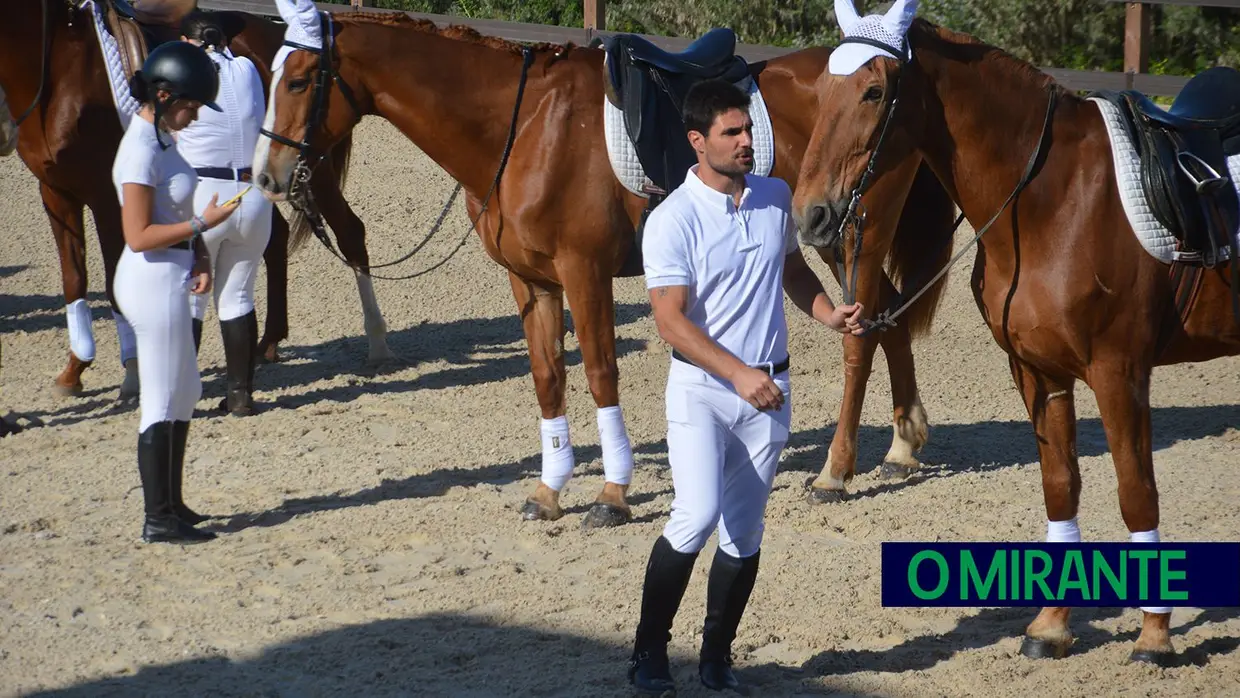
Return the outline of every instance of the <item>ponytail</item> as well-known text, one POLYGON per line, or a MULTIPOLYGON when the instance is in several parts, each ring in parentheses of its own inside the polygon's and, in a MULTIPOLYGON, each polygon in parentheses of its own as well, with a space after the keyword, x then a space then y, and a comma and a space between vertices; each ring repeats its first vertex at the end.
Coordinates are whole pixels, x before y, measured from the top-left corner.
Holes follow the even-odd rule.
POLYGON ((133 98, 141 104, 146 104, 150 103, 153 97, 150 91, 149 86, 141 70, 137 70, 129 81, 129 90, 133 98))

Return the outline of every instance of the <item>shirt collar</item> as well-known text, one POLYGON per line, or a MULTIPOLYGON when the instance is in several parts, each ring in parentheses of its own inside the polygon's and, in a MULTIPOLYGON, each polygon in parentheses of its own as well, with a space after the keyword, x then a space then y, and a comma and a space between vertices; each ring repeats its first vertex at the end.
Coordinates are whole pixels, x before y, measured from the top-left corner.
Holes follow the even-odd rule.
POLYGON ((749 176, 746 174, 746 186, 742 192, 740 206, 735 206, 732 195, 721 192, 705 184, 697 175, 700 164, 695 164, 689 168, 684 182, 690 187, 690 191, 696 195, 699 199, 711 206, 717 208, 724 213, 730 213, 744 207, 752 192, 752 188, 749 184, 749 176))

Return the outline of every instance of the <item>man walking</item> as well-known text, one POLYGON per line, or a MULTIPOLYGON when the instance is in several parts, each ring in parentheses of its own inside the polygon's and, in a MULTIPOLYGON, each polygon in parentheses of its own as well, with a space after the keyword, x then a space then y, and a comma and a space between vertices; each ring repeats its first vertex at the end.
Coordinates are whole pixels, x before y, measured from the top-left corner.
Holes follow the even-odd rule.
POLYGON ((686 95, 682 116, 698 160, 680 186, 652 212, 647 222, 643 248, 646 281, 659 334, 673 349, 666 392, 667 444, 675 491, 670 518, 649 557, 628 678, 640 691, 665 695, 675 691, 667 654, 671 627, 698 555, 713 530, 718 529, 719 542, 709 576, 699 675, 704 686, 716 690, 740 687, 731 669, 731 646, 756 579, 765 508, 781 451, 788 440, 791 415, 786 326, 781 288, 798 308, 818 321, 842 333, 860 334, 861 305, 834 306, 798 248, 789 185, 780 179, 749 175, 753 167, 752 130, 748 94, 723 79, 700 82, 686 95))

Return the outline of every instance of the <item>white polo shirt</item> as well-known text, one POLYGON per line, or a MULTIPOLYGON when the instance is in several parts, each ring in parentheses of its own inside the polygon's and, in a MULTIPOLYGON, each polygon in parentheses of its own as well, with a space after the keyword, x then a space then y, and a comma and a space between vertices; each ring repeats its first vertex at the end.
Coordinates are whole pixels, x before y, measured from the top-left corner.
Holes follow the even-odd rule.
POLYGON ((225 48, 225 53, 207 52, 219 70, 219 90, 215 101, 223 112, 218 112, 205 108, 200 109, 197 120, 178 133, 177 146, 183 157, 194 167, 221 167, 238 169, 251 166, 259 133, 266 109, 266 99, 260 75, 251 61, 245 57, 237 57, 225 48))
POLYGON ((791 190, 785 180, 748 175, 739 208, 733 204, 732 197, 709 187, 697 177, 698 165, 692 166, 683 183, 652 211, 646 223, 642 247, 647 288, 681 285, 689 287, 686 316, 716 342, 750 366, 788 358, 782 283, 785 257, 797 249, 796 228, 791 212, 791 190))

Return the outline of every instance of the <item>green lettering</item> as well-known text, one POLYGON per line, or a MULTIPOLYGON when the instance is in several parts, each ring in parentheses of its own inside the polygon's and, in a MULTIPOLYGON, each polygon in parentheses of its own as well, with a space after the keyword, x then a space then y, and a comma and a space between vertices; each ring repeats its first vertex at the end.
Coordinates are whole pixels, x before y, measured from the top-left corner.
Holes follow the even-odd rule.
POLYGON ((1095 599, 1102 599, 1100 576, 1105 576, 1118 599, 1127 600, 1126 574, 1127 570, 1127 562, 1126 551, 1120 551, 1119 575, 1118 579, 1105 556, 1101 551, 1095 550, 1093 554, 1092 565, 1093 575, 1092 594, 1095 599))
POLYGON ((1024 558, 1026 577, 1024 586, 1025 598, 1030 599, 1033 595, 1033 586, 1035 582, 1042 590, 1043 598, 1051 600, 1055 599, 1045 581, 1051 570, 1051 558, 1049 554, 1040 550, 1026 550, 1024 558), (1036 558, 1043 563, 1041 571, 1032 571, 1032 562, 1036 558))
POLYGON ((1085 601, 1090 600, 1089 590, 1084 567, 1081 551, 1077 550, 1068 550, 1065 555, 1064 566, 1060 577, 1058 593, 1058 598, 1063 601, 1066 597, 1066 591, 1070 589, 1078 590, 1085 601), (1072 579, 1068 579, 1071 572, 1075 572, 1072 579))
POLYGON ((1186 550, 1163 550, 1159 556, 1160 566, 1160 599, 1165 601, 1174 600, 1180 601, 1187 600, 1188 594, 1184 591, 1170 591, 1169 586, 1169 580, 1186 580, 1186 571, 1182 570, 1171 571, 1169 563, 1171 559, 1181 560, 1186 558, 1186 550))
POLYGON ((924 550, 914 555, 909 563, 908 574, 909 589, 921 600, 937 599, 947 588, 949 581, 949 572, 947 562, 941 554, 932 550, 924 550), (933 561, 939 566, 939 583, 930 593, 921 587, 917 580, 917 572, 919 564, 928 559, 933 561))
POLYGON ((981 601, 988 600, 992 585, 998 578, 998 592, 1000 600, 1004 600, 1005 590, 1006 570, 1005 557, 1003 553, 999 552, 992 557, 984 582, 979 579, 979 570, 970 551, 966 550, 962 552, 961 564, 962 570, 960 589, 960 599, 965 600, 969 598, 970 583, 977 591, 977 600, 981 601))
POLYGON ((1010 587, 1010 594, 1009 599, 1015 600, 1020 598, 1019 593, 1020 567, 1020 550, 1012 550, 1010 553, 1010 568, 1011 572, 1010 587))
POLYGON ((1158 550, 1135 550, 1129 552, 1129 559, 1139 560, 1138 575, 1139 593, 1137 599, 1144 601, 1149 600, 1149 562, 1159 555, 1158 550))

